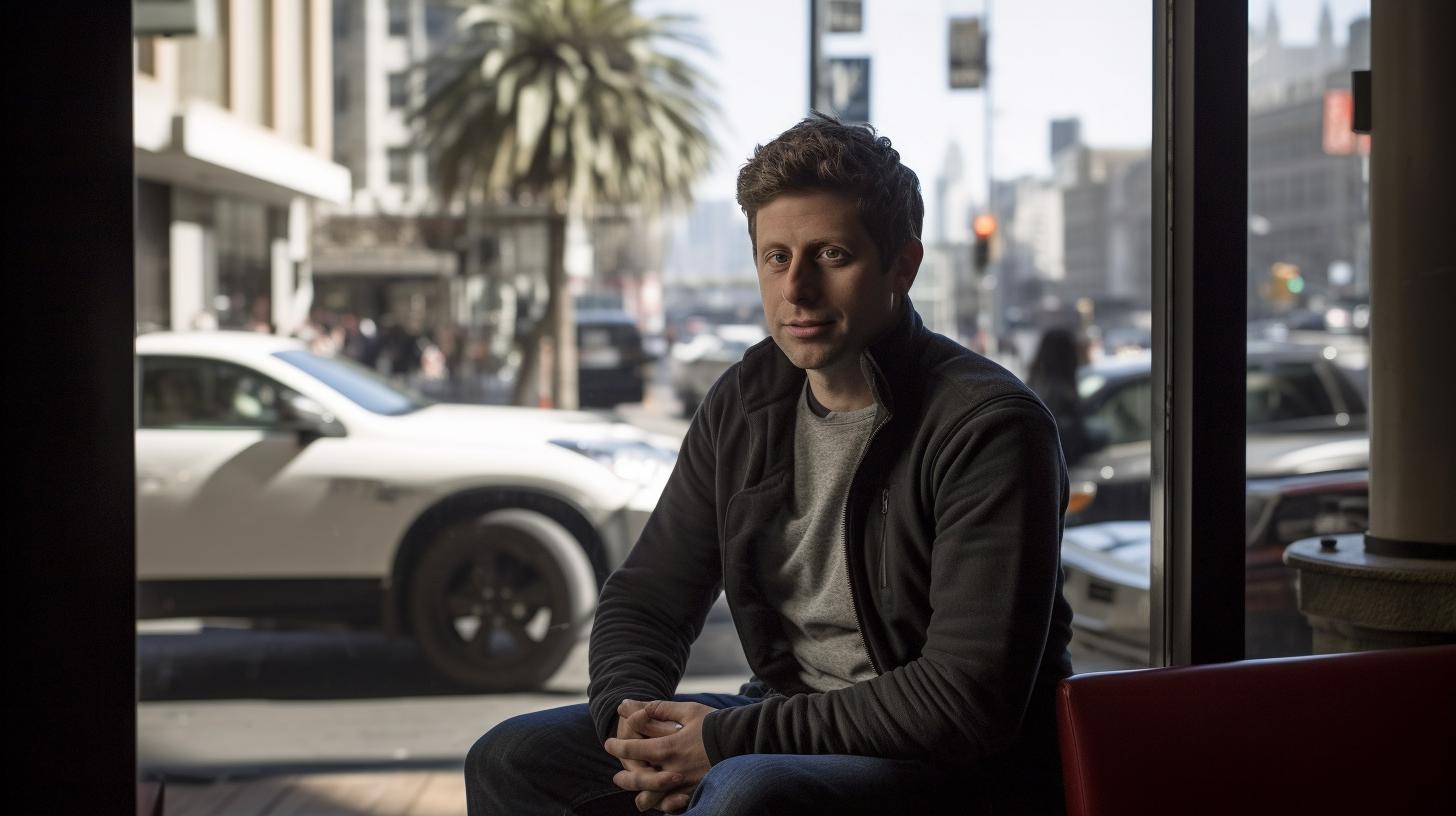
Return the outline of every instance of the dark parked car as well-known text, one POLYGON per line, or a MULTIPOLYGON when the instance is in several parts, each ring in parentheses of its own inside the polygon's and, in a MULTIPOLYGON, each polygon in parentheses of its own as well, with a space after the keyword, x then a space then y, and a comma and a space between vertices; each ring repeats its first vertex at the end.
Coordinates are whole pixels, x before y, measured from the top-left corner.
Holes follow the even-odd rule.
MULTIPOLYGON (((1365 401, 1358 387, 1335 361, 1334 347, 1251 342, 1248 347, 1246 414, 1246 470, 1250 479, 1368 468, 1369 459, 1365 401)), ((1075 495, 1066 523, 1071 526, 1104 521, 1149 519, 1150 508, 1150 455, 1152 387, 1150 354, 1105 360, 1082 370, 1078 380, 1087 430, 1095 449, 1069 466, 1075 495)))
POLYGON ((578 375, 579 403, 582 408, 611 408, 622 403, 638 403, 644 400, 647 377, 646 367, 653 359, 644 349, 643 337, 633 318, 621 310, 582 310, 577 315, 578 375))

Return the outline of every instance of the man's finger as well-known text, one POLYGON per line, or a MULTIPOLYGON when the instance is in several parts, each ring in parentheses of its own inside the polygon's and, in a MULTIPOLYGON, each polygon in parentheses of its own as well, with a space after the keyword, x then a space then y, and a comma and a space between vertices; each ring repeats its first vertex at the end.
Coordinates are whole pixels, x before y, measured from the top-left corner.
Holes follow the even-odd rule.
POLYGON ((681 723, 654 719, 647 714, 643 707, 626 718, 626 725, 632 730, 647 737, 653 737, 668 736, 682 729, 681 723))
POLYGON ((642 709, 647 705, 647 701, 643 701, 630 699, 625 699, 618 704, 617 713, 622 717, 626 717, 634 712, 642 709))
POLYGON ((691 800, 691 792, 674 792, 664 797, 657 807, 661 810, 667 813, 678 813, 686 810, 691 800))
POLYGON ((662 802, 669 794, 663 791, 643 791, 638 793, 634 800, 634 804, 639 812, 646 812, 653 809, 661 809, 662 802))
POLYGON ((655 700, 647 703, 644 708, 645 714, 655 719, 682 722, 694 714, 700 704, 667 700, 655 700))
POLYGON ((639 760, 656 764, 671 754, 671 748, 661 744, 663 738, 649 739, 625 739, 609 738, 604 745, 606 751, 617 758, 639 760))
POLYGON ((680 786, 684 780, 680 773, 664 771, 648 770, 624 770, 616 773, 613 778, 613 782, 621 789, 631 791, 657 791, 668 792, 680 786))

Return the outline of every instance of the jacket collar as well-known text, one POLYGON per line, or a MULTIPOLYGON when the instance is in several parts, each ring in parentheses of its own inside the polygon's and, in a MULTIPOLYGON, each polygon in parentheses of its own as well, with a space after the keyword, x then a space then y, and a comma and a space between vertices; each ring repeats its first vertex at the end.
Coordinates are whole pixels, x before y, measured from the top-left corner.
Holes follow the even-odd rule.
MULTIPOLYGON (((922 320, 907 297, 903 298, 896 322, 864 350, 860 362, 877 400, 890 412, 894 411, 896 394, 904 393, 916 368, 913 363, 919 353, 925 331, 922 320)), ((773 403, 797 400, 806 377, 804 370, 796 367, 769 337, 747 351, 738 370, 738 384, 745 412, 753 412, 773 403)))

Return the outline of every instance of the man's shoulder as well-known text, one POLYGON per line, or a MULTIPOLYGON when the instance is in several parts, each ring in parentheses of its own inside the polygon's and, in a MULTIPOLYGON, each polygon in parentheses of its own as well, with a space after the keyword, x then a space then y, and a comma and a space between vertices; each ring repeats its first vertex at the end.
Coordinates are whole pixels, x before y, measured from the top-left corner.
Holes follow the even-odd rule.
POLYGON ((929 337, 921 359, 924 366, 924 396, 930 408, 943 416, 947 414, 967 416, 979 413, 992 407, 1041 413, 1046 411, 1036 393, 1014 374, 999 364, 939 334, 927 333, 929 337))

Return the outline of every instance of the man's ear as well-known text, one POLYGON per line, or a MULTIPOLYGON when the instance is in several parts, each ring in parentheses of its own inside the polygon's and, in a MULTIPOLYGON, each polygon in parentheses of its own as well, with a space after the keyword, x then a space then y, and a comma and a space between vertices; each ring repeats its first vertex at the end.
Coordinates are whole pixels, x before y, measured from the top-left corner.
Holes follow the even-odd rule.
POLYGON ((889 273, 893 276, 893 291, 902 296, 907 294, 915 279, 924 257, 924 246, 919 239, 911 237, 902 246, 896 256, 889 273))

